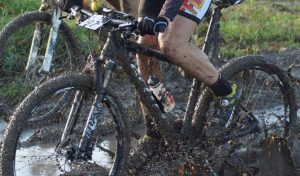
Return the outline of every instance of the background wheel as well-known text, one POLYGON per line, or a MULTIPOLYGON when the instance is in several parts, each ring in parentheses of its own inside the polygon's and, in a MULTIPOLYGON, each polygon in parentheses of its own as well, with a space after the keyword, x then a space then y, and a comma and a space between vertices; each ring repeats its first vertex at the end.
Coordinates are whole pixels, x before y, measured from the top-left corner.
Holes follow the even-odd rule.
POLYGON ((9 114, 12 108, 10 107, 16 104, 24 98, 35 86, 49 78, 67 71, 74 70, 76 66, 78 59, 81 55, 79 47, 76 40, 71 33, 70 29, 63 23, 61 24, 58 36, 51 68, 50 72, 46 74, 41 74, 38 72, 42 64, 45 51, 47 46, 48 36, 51 26, 51 15, 45 12, 29 12, 17 17, 4 27, 0 33, 0 107, 0 114, 9 114), (34 31, 36 27, 36 25, 42 26, 42 35, 41 46, 39 50, 37 64, 28 70, 25 70, 29 54, 34 31))

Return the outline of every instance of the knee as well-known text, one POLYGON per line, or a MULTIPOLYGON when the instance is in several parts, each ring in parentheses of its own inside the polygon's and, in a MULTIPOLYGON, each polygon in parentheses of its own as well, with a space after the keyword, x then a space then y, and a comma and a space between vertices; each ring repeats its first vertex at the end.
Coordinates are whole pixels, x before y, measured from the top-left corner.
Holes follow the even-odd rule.
POLYGON ((168 37, 160 36, 158 40, 159 40, 159 45, 160 51, 168 56, 173 57, 171 56, 176 55, 176 53, 178 50, 181 44, 179 43, 181 43, 179 39, 174 37, 168 37))

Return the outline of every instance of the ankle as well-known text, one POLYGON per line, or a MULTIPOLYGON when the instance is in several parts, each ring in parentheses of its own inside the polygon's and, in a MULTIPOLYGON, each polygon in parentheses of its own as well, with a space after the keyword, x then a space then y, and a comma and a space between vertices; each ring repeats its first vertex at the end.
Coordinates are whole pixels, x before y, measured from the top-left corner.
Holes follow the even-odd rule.
POLYGON ((232 93, 232 85, 220 74, 217 80, 214 84, 210 86, 211 89, 214 93, 216 97, 222 97, 228 95, 232 93))

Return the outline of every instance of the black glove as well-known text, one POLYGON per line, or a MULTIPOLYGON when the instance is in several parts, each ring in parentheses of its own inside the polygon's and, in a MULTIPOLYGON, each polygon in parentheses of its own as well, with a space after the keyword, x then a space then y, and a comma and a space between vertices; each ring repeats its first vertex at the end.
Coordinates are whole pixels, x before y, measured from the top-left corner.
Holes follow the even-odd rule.
POLYGON ((143 36, 147 34, 154 35, 158 35, 159 32, 163 32, 168 26, 168 22, 166 18, 162 17, 153 18, 149 17, 144 17, 138 24, 138 26, 137 26, 140 32, 140 35, 143 36))
POLYGON ((83 0, 57 0, 57 3, 60 8, 64 11, 66 12, 70 12, 71 7, 75 5, 81 7, 83 7, 83 0))

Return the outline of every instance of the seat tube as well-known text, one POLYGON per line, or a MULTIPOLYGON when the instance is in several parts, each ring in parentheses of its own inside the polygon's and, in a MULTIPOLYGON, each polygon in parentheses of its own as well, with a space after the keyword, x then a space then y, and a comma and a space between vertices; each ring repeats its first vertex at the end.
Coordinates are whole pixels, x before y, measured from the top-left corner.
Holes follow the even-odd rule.
POLYGON ((54 50, 56 45, 58 33, 61 22, 60 18, 61 10, 60 8, 55 8, 52 13, 52 25, 49 36, 48 40, 47 47, 43 63, 42 68, 38 71, 43 72, 49 72, 50 70, 51 65, 53 57, 54 50))

